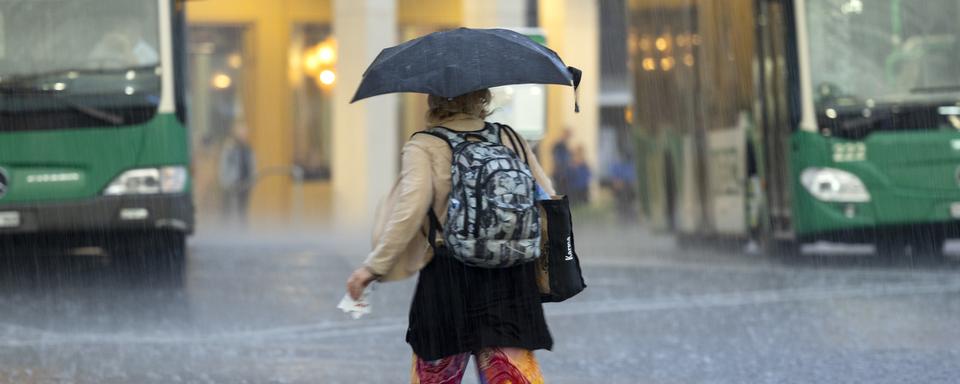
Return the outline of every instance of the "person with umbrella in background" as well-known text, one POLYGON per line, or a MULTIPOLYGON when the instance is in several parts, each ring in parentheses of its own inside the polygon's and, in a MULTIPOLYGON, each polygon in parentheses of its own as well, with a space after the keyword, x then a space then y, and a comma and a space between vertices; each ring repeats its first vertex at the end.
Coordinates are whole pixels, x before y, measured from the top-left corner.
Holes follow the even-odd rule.
POLYGON ((552 174, 554 183, 556 190, 562 193, 566 193, 570 192, 569 181, 572 165, 572 155, 571 151, 572 129, 568 128, 564 130, 563 134, 552 147, 553 165, 553 170, 552 174))
POLYGON ((383 50, 366 71, 353 101, 381 94, 397 92, 414 92, 428 94, 428 129, 417 133, 403 146, 400 177, 378 211, 374 234, 374 247, 361 268, 356 269, 346 282, 349 295, 356 301, 371 281, 395 281, 420 273, 411 309, 406 339, 414 351, 412 383, 459 383, 473 353, 482 383, 543 383, 533 350, 552 348, 553 340, 545 322, 533 259, 539 256, 540 229, 534 201, 540 196, 554 194, 553 186, 528 144, 508 126, 486 122, 491 100, 490 86, 531 83, 579 85, 580 71, 565 65, 556 53, 518 33, 501 29, 459 29, 435 33, 383 50))

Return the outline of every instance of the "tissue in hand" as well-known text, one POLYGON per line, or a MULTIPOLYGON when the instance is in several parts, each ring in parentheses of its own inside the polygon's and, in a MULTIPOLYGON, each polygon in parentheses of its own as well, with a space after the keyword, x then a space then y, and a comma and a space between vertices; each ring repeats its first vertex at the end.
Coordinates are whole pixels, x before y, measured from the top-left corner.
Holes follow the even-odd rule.
POLYGON ((344 295, 337 307, 346 313, 350 314, 354 319, 358 319, 366 314, 371 313, 371 306, 369 302, 369 296, 373 289, 373 284, 371 283, 363 292, 359 300, 354 301, 349 295, 349 293, 344 295))

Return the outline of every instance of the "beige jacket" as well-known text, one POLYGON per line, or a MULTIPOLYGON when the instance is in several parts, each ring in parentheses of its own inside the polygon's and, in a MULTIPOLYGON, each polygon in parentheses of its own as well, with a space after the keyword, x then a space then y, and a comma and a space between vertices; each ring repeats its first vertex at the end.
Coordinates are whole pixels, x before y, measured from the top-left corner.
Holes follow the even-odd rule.
MULTIPOLYGON (((426 236, 429 226, 428 213, 431 205, 442 223, 446 218, 447 200, 451 187, 451 168, 452 154, 447 143, 440 138, 422 134, 413 136, 403 147, 401 153, 401 172, 389 195, 381 202, 376 214, 372 242, 373 247, 365 262, 366 267, 383 281, 392 281, 406 278, 415 274, 430 261, 433 255, 426 236)), ((484 121, 467 115, 457 115, 453 119, 436 124, 457 131, 467 131, 483 129, 484 121)), ((528 144, 524 143, 533 175, 547 194, 554 195, 553 186, 528 144)), ((513 148, 505 132, 501 132, 502 143, 508 147, 513 148)))

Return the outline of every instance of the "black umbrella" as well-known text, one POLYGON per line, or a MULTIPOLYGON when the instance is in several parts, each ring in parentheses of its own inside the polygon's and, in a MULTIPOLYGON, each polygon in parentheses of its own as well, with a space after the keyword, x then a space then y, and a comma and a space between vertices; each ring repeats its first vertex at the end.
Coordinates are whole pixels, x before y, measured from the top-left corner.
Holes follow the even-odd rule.
POLYGON ((519 33, 504 29, 458 29, 433 33, 383 50, 364 73, 360 86, 351 102, 382 94, 402 92, 422 93, 446 97, 454 97, 474 91, 491 87, 514 84, 556 84, 578 86, 581 78, 581 71, 573 67, 567 67, 555 52, 519 33))

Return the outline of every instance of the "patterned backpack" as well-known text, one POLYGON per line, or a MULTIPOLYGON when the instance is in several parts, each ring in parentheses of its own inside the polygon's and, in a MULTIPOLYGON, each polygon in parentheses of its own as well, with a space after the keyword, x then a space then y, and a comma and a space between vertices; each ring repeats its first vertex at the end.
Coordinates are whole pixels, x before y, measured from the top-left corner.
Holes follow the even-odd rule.
MULTIPOLYGON (((502 144, 500 139, 501 125, 486 123, 484 128, 478 131, 460 132, 441 127, 434 127, 424 132, 445 140, 452 149, 451 188, 448 202, 447 219, 443 232, 444 239, 452 256, 467 265, 488 268, 502 268, 533 261, 540 256, 541 233, 539 215, 539 209, 536 204, 536 182, 525 162, 512 150, 502 144)), ((437 227, 438 221, 431 209, 431 222, 437 227)))

